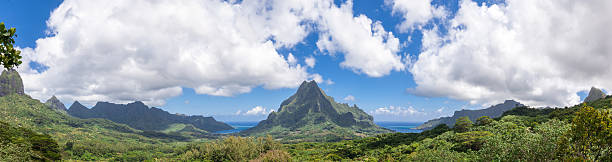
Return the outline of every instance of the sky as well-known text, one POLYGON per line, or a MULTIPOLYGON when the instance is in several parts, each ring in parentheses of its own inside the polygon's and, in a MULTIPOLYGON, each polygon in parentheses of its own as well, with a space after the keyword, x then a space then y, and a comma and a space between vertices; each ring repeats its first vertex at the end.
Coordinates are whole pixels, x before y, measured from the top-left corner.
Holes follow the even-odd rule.
POLYGON ((54 95, 69 107, 76 100, 90 107, 99 101, 122 103, 141 101, 150 106, 161 108, 172 113, 212 116, 221 121, 258 121, 266 118, 268 113, 278 109, 281 102, 293 94, 303 80, 315 80, 324 91, 338 102, 354 104, 373 116, 375 121, 396 121, 421 122, 434 118, 451 115, 455 111, 463 109, 480 109, 511 99, 534 107, 575 105, 581 102, 593 85, 609 93, 612 88, 612 34, 609 30, 612 23, 612 0, 540 0, 536 1, 514 0, 460 0, 456 1, 428 0, 228 0, 135 0, 131 1, 113 0, 104 1, 88 0, 1 0, 0 21, 11 27, 17 28, 16 46, 21 49, 24 63, 18 67, 25 85, 26 93, 42 102, 54 95))

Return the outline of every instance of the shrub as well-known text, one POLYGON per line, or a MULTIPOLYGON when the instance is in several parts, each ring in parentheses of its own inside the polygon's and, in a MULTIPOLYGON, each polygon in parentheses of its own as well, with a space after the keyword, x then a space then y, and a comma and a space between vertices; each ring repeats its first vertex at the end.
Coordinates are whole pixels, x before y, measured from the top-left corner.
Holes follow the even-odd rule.
POLYGON ((185 160, 189 161, 194 160, 226 161, 245 161, 254 159, 267 152, 270 150, 280 150, 282 146, 279 142, 275 141, 270 137, 263 138, 263 137, 256 138, 250 137, 239 137, 232 136, 211 142, 188 145, 186 151, 180 155, 181 160, 185 160))
POLYGON ((280 150, 270 150, 263 154, 259 157, 256 159, 251 161, 260 162, 286 162, 291 161, 291 156, 286 151, 280 150))
POLYGON ((469 117, 465 116, 457 119, 454 127, 455 131, 459 132, 465 132, 469 130, 469 128, 471 128, 473 124, 469 117))

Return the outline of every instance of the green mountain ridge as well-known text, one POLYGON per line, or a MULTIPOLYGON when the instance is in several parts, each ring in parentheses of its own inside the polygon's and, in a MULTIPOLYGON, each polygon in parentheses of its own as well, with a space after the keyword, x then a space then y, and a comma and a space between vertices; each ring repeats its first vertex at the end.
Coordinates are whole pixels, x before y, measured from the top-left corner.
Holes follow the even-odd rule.
POLYGON ((126 124, 133 128, 148 131, 162 131, 171 128, 173 124, 181 124, 188 125, 207 132, 214 132, 216 131, 234 129, 230 125, 217 121, 212 117, 206 117, 198 115, 189 116, 183 115, 171 114, 161 109, 154 107, 149 107, 139 101, 126 104, 117 104, 106 102, 98 102, 95 106, 90 109, 85 107, 77 101, 75 101, 68 110, 68 114, 77 117, 85 119, 90 118, 101 118, 110 120, 119 123, 126 124))
POLYGON ((300 86, 295 94, 283 101, 278 111, 270 113, 267 119, 262 121, 256 126, 241 132, 241 134, 259 136, 269 135, 287 142, 322 141, 335 141, 370 136, 380 133, 388 133, 393 131, 377 126, 373 121, 373 117, 364 112, 355 105, 351 106, 344 104, 337 103, 332 97, 328 96, 320 89, 315 81, 308 82, 304 81, 300 86))
POLYGON ((454 112, 453 116, 447 117, 443 117, 432 119, 417 127, 414 129, 418 129, 425 130, 432 129, 438 125, 444 124, 450 127, 454 126, 455 122, 458 118, 466 116, 472 121, 477 121, 475 120, 482 116, 487 116, 493 118, 499 117, 505 112, 511 110, 516 107, 520 107, 525 106, 520 103, 513 100, 507 100, 502 103, 483 109, 475 110, 462 110, 454 112))

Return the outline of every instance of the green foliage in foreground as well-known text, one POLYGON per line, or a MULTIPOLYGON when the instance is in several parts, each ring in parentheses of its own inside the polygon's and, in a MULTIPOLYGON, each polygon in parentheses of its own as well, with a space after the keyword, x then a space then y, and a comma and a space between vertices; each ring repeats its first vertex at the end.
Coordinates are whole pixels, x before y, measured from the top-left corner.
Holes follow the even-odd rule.
POLYGON ((288 153, 282 150, 282 146, 278 141, 274 141, 270 136, 265 138, 261 137, 256 138, 252 137, 237 137, 231 136, 223 139, 205 143, 194 143, 188 145, 184 152, 180 153, 179 159, 185 161, 203 160, 206 161, 245 161, 257 159, 264 161, 286 161, 291 158, 288 153))
POLYGON ((14 28, 6 28, 4 22, 0 22, 0 64, 2 64, 4 68, 8 69, 12 69, 14 66, 18 66, 23 62, 19 60, 23 57, 20 56, 21 51, 20 51, 13 47, 13 45, 15 42, 14 37, 16 37, 16 29, 14 28))
POLYGON ((61 156, 59 147, 56 141, 46 134, 42 134, 36 133, 28 129, 22 128, 18 128, 11 126, 7 123, 3 122, 0 122, 0 159, 8 161, 22 161, 39 160, 44 161, 55 160, 59 160, 61 156))

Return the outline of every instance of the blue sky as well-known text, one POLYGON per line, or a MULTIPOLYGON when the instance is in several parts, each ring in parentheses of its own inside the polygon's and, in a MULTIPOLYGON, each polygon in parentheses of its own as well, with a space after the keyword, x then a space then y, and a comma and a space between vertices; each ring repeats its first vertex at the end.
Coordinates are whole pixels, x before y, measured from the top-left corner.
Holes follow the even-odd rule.
MULTIPOLYGON (((55 94, 68 106, 76 99, 90 106, 97 101, 107 101, 123 103, 138 100, 174 113, 211 115, 222 121, 255 121, 264 119, 268 111, 278 109, 280 103, 294 93, 301 80, 320 79, 319 86, 337 101, 355 104, 374 116, 376 121, 400 121, 421 122, 435 117, 451 115, 453 111, 463 109, 477 109, 512 99, 534 106, 563 106, 575 104, 586 96, 586 90, 592 86, 607 89, 611 85, 604 80, 612 78, 609 71, 588 71, 609 66, 576 68, 573 76, 566 75, 570 62, 555 59, 556 51, 532 50, 547 44, 524 44, 522 43, 553 39, 554 35, 542 35, 534 40, 528 31, 515 27, 526 21, 516 14, 528 9, 520 6, 532 2, 500 1, 433 1, 424 5, 409 1, 379 0, 333 1, 333 5, 315 8, 313 12, 288 15, 297 17, 296 27, 303 30, 284 29, 278 22, 293 22, 279 14, 285 8, 277 7, 285 5, 304 10, 310 6, 296 3, 289 5, 274 1, 269 4, 259 4, 255 1, 224 2, 212 1, 192 1, 203 6, 186 9, 184 14, 172 7, 186 7, 179 4, 149 2, 151 8, 160 7, 169 11, 147 16, 148 8, 132 2, 90 5, 89 2, 61 1, 8 0, 3 3, 4 10, 0 10, 0 21, 18 30, 16 45, 23 49, 27 64, 20 67, 27 90, 33 97, 43 100, 55 94), (236 21, 227 28, 228 35, 217 35, 201 29, 206 27, 183 22, 215 21, 228 19, 221 10, 209 9, 206 5, 217 5, 230 8, 232 4, 241 7, 233 10, 236 21), (233 43, 239 42, 237 49, 243 48, 266 53, 272 51, 270 60, 238 60, 234 62, 198 62, 201 56, 210 60, 209 56, 238 57, 247 55, 214 43, 215 41, 233 43), (194 62, 186 62, 198 69, 193 71, 187 66, 160 68, 154 65, 167 56, 194 58, 194 62), (147 32, 168 32, 172 35, 197 35, 177 37, 163 48, 155 46, 158 37, 147 34, 137 35, 141 29, 147 32), (357 32, 366 32, 364 41, 372 42, 371 53, 364 53, 348 39, 341 39, 346 35, 365 35, 357 32), (279 63, 284 64, 270 71, 290 73, 278 75, 259 74, 258 67, 279 63), (143 24, 162 22, 164 15, 178 20, 154 29, 143 24), (535 52, 549 68, 530 64, 535 52), (257 65, 249 70, 223 71, 252 63, 257 65), (251 8, 257 9, 259 5, 267 7, 270 13, 250 12, 251 8), (351 26, 352 22, 366 24, 367 30, 359 30, 361 26, 351 26), (204 12, 215 13, 212 17, 197 17, 204 12), (117 64, 116 57, 126 57, 127 62, 117 64), (310 67, 305 60, 314 57, 315 65, 310 67), (376 66, 368 66, 349 61, 349 57, 360 63, 371 63, 376 66), (83 59, 83 62, 74 62, 65 56, 83 59), (102 8, 99 12, 85 10, 88 7, 102 8), (264 33, 242 32, 245 28, 264 33), (208 74, 220 71, 229 76, 208 74), (292 78, 282 82, 271 78, 292 78), (126 22, 120 17, 137 18, 126 22), (331 43, 320 42, 328 36, 331 43), (289 58, 290 54, 296 59, 294 64, 289 58), (333 16, 346 13, 353 16, 333 16), (350 24, 333 25, 341 21, 350 24), (385 31, 376 30, 377 24, 385 31), (352 4, 349 10, 342 6, 352 4), (576 80, 572 77, 581 77, 586 79, 576 80), (502 58, 512 58, 508 63, 502 58), (394 37, 400 44, 393 44, 394 37), (239 76, 255 76, 247 79, 239 76), (165 69, 174 69, 169 74, 165 69)), ((597 56, 610 57, 609 46, 580 46, 597 56)), ((551 43, 564 44, 579 41, 575 39, 557 39, 551 43)), ((559 24, 571 24, 582 19, 568 17, 566 21, 560 20, 559 24)), ((548 24, 534 24, 533 31, 545 30, 548 24)), ((606 38, 584 34, 585 39, 601 40, 606 38)), ((541 20, 556 20, 554 16, 538 15, 541 20)), ((578 28, 578 35, 594 28, 578 28)), ((581 60, 584 56, 574 54, 575 60, 581 60)), ((559 12, 573 13, 560 8, 559 12)))

